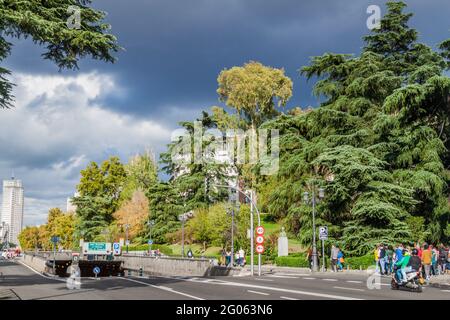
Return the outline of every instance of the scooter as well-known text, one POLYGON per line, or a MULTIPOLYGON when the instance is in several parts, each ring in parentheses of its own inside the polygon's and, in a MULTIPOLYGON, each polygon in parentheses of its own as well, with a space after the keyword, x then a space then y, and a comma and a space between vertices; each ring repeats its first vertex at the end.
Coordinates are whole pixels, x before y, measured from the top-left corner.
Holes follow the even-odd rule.
POLYGON ((413 292, 418 292, 418 293, 422 292, 422 287, 420 281, 421 277, 420 276, 420 272, 415 270, 411 270, 407 272, 406 273, 406 282, 401 282, 398 278, 397 273, 398 267, 394 265, 394 272, 392 273, 391 288, 391 289, 396 290, 405 290, 413 292))

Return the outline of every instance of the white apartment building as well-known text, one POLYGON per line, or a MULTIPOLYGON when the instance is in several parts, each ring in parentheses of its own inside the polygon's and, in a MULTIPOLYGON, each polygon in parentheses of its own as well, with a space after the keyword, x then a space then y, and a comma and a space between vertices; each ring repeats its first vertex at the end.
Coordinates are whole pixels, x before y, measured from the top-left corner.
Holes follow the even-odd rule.
POLYGON ((4 226, 2 229, 2 239, 5 232, 8 231, 7 241, 19 245, 18 236, 22 229, 23 224, 24 202, 24 192, 21 180, 17 180, 13 178, 10 180, 3 180, 3 197, 0 224, 4 226))

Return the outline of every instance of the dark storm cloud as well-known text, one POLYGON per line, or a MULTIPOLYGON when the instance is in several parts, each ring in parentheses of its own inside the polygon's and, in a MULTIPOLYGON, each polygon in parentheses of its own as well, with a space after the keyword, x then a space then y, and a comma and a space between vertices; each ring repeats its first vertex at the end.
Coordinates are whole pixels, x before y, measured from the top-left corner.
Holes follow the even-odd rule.
MULTIPOLYGON (((216 79, 221 70, 253 60, 275 67, 283 67, 294 82, 294 95, 287 107, 317 105, 317 99, 310 94, 313 81, 308 82, 297 73, 300 67, 308 64, 310 57, 329 52, 358 54, 363 46, 362 37, 370 31, 366 28, 367 7, 373 4, 380 5, 385 14, 384 1, 366 0, 332 0, 312 1, 290 0, 95 0, 94 6, 109 13, 107 18, 125 51, 118 53, 116 65, 86 59, 80 63, 81 71, 64 71, 59 74, 57 66, 39 56, 44 50, 27 40, 14 41, 12 54, 4 65, 21 76, 17 89, 17 108, 0 113, 0 178, 8 178, 14 168, 18 178, 22 178, 26 187, 26 221, 31 224, 44 222, 48 207, 64 206, 66 197, 72 195, 81 170, 90 160, 100 161, 113 154, 119 154, 123 160, 149 146, 158 154, 168 141, 170 129, 176 127, 178 121, 193 119, 199 115, 201 110, 219 104, 216 93, 216 79), (104 84, 104 94, 97 94, 93 88, 111 80, 113 85, 104 84), (77 80, 81 73, 93 73, 92 77, 80 76, 94 83, 81 83, 77 80), (27 75, 35 76, 41 80, 26 79, 27 75), (52 85, 56 80, 60 87, 52 85)), ((450 37, 450 3, 446 0, 410 0, 408 11, 415 13, 410 25, 418 29, 421 41, 433 46, 450 37)))
MULTIPOLYGON (((112 32, 118 36, 120 43, 126 50, 118 54, 119 61, 114 65, 104 64, 100 62, 84 61, 80 64, 83 70, 97 69, 118 75, 119 83, 128 89, 126 97, 109 97, 105 104, 118 111, 142 116, 149 116, 172 125, 177 121, 183 120, 182 116, 194 117, 201 110, 218 103, 215 91, 217 74, 224 68, 242 64, 250 60, 257 60, 268 65, 285 68, 295 85, 294 96, 289 105, 314 105, 318 102, 311 95, 311 83, 307 83, 297 72, 300 67, 307 64, 311 56, 329 52, 358 53, 363 45, 361 37, 368 32, 366 22, 368 15, 365 11, 370 4, 383 5, 385 1, 350 1, 346 0, 320 1, 279 0, 275 1, 249 0, 229 0, 225 1, 205 0, 178 1, 172 0, 126 0, 95 1, 94 6, 108 12, 107 21, 112 24, 112 32)), ((408 10, 416 12, 411 24, 418 27, 424 41, 433 45, 450 36, 448 16, 450 6, 446 0, 424 1, 410 1, 408 10)), ((29 50, 30 43, 23 43, 17 47, 9 63, 14 70, 41 72, 54 72, 56 67, 40 61, 38 49, 29 50)))

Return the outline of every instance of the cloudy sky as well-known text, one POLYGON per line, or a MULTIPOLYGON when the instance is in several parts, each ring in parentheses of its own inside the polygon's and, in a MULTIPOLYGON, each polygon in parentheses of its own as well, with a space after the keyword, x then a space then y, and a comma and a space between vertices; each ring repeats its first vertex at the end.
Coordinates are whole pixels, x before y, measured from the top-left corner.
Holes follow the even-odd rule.
MULTIPOLYGON (((222 69, 254 60, 270 66, 283 68, 294 81, 294 94, 287 107, 316 105, 317 101, 311 94, 311 84, 298 74, 298 69, 307 64, 311 56, 332 52, 358 54, 363 46, 361 37, 369 32, 366 25, 368 5, 379 5, 385 13, 384 1, 367 0, 329 0, 309 1, 287 0, 95 0, 94 6, 107 12, 107 19, 124 50, 117 54, 118 62, 114 65, 86 59, 80 63, 80 70, 59 72, 57 67, 41 58, 42 49, 27 40, 14 41, 13 54, 2 64, 14 72, 12 79, 17 85, 14 93, 16 97, 15 108, 10 110, 0 110, 0 179, 8 179, 14 170, 16 178, 23 180, 25 191, 25 225, 39 224, 45 221, 47 211, 51 206, 65 208, 66 198, 73 193, 79 178, 79 171, 90 161, 100 161, 112 155, 119 155, 124 162, 131 155, 150 147, 157 154, 162 151, 178 121, 194 119, 201 111, 220 104, 216 96, 217 76, 222 69)), ((450 3, 446 0, 410 0, 408 10, 415 13, 410 25, 418 29, 421 41, 433 46, 450 37, 450 3)))

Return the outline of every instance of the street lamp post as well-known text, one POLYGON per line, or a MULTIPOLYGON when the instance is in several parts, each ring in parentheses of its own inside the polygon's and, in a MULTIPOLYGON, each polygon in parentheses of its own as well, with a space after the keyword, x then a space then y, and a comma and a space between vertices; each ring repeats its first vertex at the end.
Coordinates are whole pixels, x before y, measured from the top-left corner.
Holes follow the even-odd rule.
POLYGON ((150 227, 150 231, 149 248, 149 253, 151 256, 151 249, 153 240, 152 239, 152 227, 154 226, 155 222, 154 220, 149 220, 148 223, 149 229, 150 227))
MULTIPOLYGON (((312 254, 313 262, 312 271, 317 273, 318 269, 318 258, 317 254, 316 237, 315 217, 316 213, 316 198, 315 185, 313 182, 312 186, 312 190, 311 201, 312 205, 313 231, 313 247, 312 254)), ((305 191, 303 194, 304 199, 305 203, 309 203, 309 193, 305 191)), ((319 199, 322 199, 324 196, 324 189, 320 188, 319 189, 319 199)))
MULTIPOLYGON (((235 190, 243 195, 250 201, 251 205, 250 226, 251 238, 251 273, 252 277, 254 274, 254 270, 253 249, 254 240, 253 223, 253 208, 255 209, 258 215, 258 225, 262 224, 261 223, 260 218, 260 213, 254 201, 253 197, 253 193, 252 189, 251 192, 250 196, 240 189, 240 188, 228 185, 220 185, 216 184, 213 186, 217 187, 228 188, 235 190)), ((258 272, 260 276, 261 274, 261 256, 259 253, 258 264, 258 272)))
POLYGON ((129 250, 129 243, 128 234, 128 230, 130 226, 129 224, 125 224, 126 240, 126 253, 130 252, 129 251, 128 248, 129 250))

